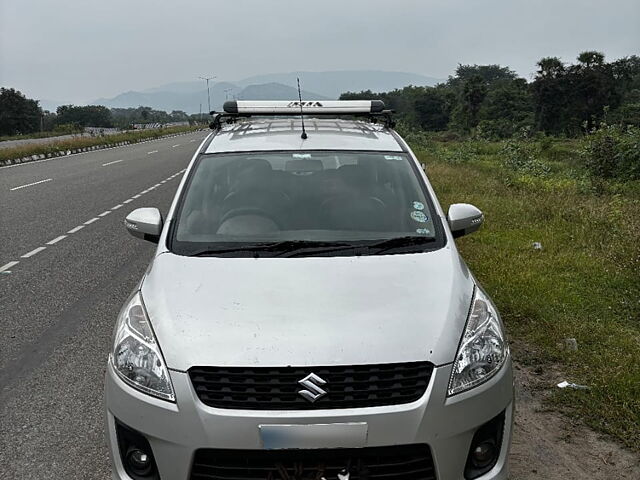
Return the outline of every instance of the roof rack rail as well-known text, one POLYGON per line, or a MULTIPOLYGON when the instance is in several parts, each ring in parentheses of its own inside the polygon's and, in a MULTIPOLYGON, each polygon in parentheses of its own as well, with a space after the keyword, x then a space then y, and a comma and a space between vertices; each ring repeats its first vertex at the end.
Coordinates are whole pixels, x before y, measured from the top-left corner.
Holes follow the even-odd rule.
POLYGON ((213 111, 209 113, 214 117, 210 125, 211 129, 216 130, 220 129, 223 123, 233 123, 237 118, 257 116, 299 116, 303 114, 318 116, 343 116, 348 115, 367 116, 373 123, 377 123, 378 119, 382 119, 386 127, 392 128, 396 125, 392 117, 393 111, 385 109, 385 103, 380 100, 353 100, 341 101, 226 101, 223 107, 223 112, 213 111))

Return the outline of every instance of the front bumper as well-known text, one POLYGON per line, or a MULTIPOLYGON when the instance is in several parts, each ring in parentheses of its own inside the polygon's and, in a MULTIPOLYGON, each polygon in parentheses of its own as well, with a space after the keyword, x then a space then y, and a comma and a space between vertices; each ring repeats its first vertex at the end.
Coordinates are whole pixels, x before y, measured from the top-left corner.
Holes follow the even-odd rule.
MULTIPOLYGON (((361 447, 378 447, 395 445, 426 444, 430 446, 438 480, 462 480, 464 469, 473 436, 478 427, 505 411, 505 425, 500 455, 496 464, 481 480, 507 480, 507 461, 513 421, 513 383, 510 357, 503 368, 488 382, 472 390, 447 399, 446 392, 452 368, 451 364, 435 368, 428 389, 419 401, 401 405, 353 409, 298 411, 247 411, 212 408, 200 402, 186 372, 170 371, 177 403, 163 401, 137 391, 124 383, 109 364, 106 375, 105 390, 107 436, 112 464, 113 480, 130 480, 121 462, 116 435, 116 419, 143 434, 149 442, 162 480, 189 480, 194 453, 201 448, 260 450, 265 448, 261 425, 301 425, 366 424, 366 432, 361 447)), ((342 435, 332 439, 330 434, 324 436, 325 448, 346 447, 342 435)))

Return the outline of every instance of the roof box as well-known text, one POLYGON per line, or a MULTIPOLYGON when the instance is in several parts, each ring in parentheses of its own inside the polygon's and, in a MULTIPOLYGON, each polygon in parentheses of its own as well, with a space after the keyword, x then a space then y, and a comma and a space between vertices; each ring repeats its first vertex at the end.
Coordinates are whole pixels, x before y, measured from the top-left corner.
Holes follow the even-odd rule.
POLYGON ((384 102, 380 100, 348 100, 326 101, 322 100, 318 101, 294 101, 228 101, 224 103, 224 112, 228 114, 261 115, 300 115, 300 113, 314 115, 337 115, 360 114, 378 114, 383 112, 385 108, 384 102))

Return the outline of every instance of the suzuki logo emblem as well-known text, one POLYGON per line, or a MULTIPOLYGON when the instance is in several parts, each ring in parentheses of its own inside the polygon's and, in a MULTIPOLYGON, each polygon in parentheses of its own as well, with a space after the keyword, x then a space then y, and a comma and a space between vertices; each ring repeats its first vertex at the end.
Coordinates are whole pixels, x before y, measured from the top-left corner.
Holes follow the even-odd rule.
POLYGON ((326 384, 327 382, 320 377, 313 373, 310 374, 297 382, 306 389, 299 390, 297 393, 307 400, 313 403, 320 398, 326 395, 328 392, 322 389, 321 386, 326 384))

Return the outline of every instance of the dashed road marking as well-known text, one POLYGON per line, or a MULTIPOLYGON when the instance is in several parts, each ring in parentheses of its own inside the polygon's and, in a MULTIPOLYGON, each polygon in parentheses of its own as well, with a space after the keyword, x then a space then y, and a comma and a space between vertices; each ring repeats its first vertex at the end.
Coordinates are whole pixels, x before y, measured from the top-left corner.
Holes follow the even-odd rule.
POLYGON ((154 150, 154 151, 147 152, 148 155, 158 153, 158 150, 154 150))
POLYGON ((109 162, 102 164, 103 167, 119 163, 123 161, 123 159, 120 159, 115 161, 109 162))
POLYGON ((6 272, 14 266, 18 264, 20 262, 18 261, 12 261, 0 267, 0 272, 6 272))
POLYGON ((179 144, 175 144, 177 145, 173 145, 172 148, 175 148, 181 145, 179 144))
MULTIPOLYGON (((99 220, 100 218, 105 216, 131 202, 146 193, 153 190, 184 172, 187 169, 183 169, 157 184, 126 200, 122 203, 115 206, 110 209, 103 212, 97 216, 68 231, 66 235, 61 235, 47 242, 46 245, 54 245, 66 238, 69 234, 73 234, 79 231, 89 225, 99 220)), ((0 273, 12 273, 8 270, 21 262, 17 261, 12 261, 0 267, 0 273)), ((21 256, 21 258, 29 258, 45 250, 48 247, 41 246, 21 256)), ((47 181, 51 181, 51 179, 41 181, 15 188, 23 188, 27 186, 35 185, 47 181)))
POLYGON ((46 249, 46 247, 39 247, 21 256, 21 258, 29 258, 33 256, 46 249))
POLYGON ((13 191, 21 189, 40 184, 48 182, 54 180, 51 178, 47 178, 49 179, 46 179, 27 184, 11 188, 10 187, 10 191, 13 191))
POLYGON ((49 245, 53 245, 57 243, 67 237, 67 235, 61 235, 50 241, 45 244, 49 245))

